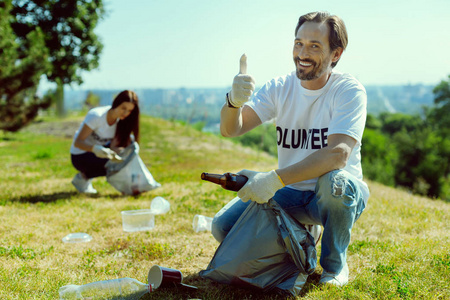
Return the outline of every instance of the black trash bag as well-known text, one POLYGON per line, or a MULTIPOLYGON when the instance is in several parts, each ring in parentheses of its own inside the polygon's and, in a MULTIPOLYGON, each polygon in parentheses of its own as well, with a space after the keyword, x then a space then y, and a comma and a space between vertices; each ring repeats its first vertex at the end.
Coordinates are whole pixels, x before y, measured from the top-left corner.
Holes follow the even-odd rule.
POLYGON ((283 210, 272 198, 268 203, 264 204, 251 203, 240 217, 216 251, 206 270, 200 271, 199 276, 221 283, 230 284, 246 288, 257 288, 265 292, 279 290, 288 292, 294 296, 299 295, 301 289, 305 283, 308 276, 314 272, 317 262, 317 256, 314 239, 307 229, 283 210))
POLYGON ((137 195, 141 193, 155 189, 162 185, 156 181, 142 160, 139 155, 139 143, 133 142, 120 153, 123 160, 119 161, 109 160, 105 166, 107 172, 106 179, 116 190, 126 195, 137 195))

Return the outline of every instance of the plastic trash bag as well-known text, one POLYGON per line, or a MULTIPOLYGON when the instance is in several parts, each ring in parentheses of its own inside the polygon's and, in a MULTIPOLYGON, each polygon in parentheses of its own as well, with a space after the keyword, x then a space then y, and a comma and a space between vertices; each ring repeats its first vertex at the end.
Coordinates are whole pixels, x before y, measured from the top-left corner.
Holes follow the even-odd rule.
POLYGON ((305 283, 308 276, 314 272, 317 262, 317 256, 314 239, 305 227, 285 212, 273 199, 265 204, 259 204, 252 202, 243 213, 216 251, 206 270, 199 271, 200 276, 221 283, 230 284, 242 287, 261 289, 265 292, 272 290, 279 290, 287 292, 294 296, 299 295, 301 289, 305 283))
POLYGON ((155 189, 161 186, 153 177, 139 156, 139 146, 135 141, 121 152, 122 161, 116 161, 110 160, 105 165, 107 173, 106 178, 111 185, 119 191, 126 195, 135 195, 155 189))

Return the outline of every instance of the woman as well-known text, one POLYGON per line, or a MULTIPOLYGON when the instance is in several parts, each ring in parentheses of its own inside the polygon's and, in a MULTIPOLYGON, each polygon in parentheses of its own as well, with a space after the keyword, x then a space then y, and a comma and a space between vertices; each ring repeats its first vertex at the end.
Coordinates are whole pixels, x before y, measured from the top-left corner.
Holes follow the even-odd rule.
POLYGON ((89 111, 76 133, 70 150, 72 163, 75 168, 79 171, 71 182, 80 193, 87 193, 94 194, 98 192, 92 186, 92 178, 106 175, 105 165, 109 159, 122 159, 116 154, 122 149, 130 144, 134 135, 134 141, 139 142, 139 108, 138 97, 133 91, 125 90, 118 94, 115 98, 111 106, 103 106, 94 108, 89 111))

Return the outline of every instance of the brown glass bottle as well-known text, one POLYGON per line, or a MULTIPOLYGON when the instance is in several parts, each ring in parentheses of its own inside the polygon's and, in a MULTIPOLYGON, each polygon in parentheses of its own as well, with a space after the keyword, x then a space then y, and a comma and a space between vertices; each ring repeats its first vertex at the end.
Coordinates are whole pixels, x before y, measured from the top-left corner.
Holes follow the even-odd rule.
POLYGON ((234 191, 238 191, 244 186, 248 179, 246 176, 231 173, 217 174, 206 173, 202 173, 201 175, 201 179, 204 180, 221 185, 224 189, 234 191))

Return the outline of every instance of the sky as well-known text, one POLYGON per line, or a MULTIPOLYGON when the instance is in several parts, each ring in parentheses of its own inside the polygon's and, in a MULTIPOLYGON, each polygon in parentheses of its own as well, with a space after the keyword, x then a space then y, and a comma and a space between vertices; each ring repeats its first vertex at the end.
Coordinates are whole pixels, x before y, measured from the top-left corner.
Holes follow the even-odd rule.
POLYGON ((77 89, 193 88, 221 88, 230 86, 239 69, 239 57, 246 52, 248 59, 248 73, 255 77, 257 87, 274 78, 294 71, 292 52, 295 28, 299 17, 307 12, 324 10, 341 17, 345 22, 349 37, 349 45, 335 69, 352 74, 365 85, 437 84, 442 80, 447 80, 450 73, 450 0, 374 0, 370 1, 328 0, 303 1, 295 0, 103 0, 107 13, 98 25, 95 31, 104 45, 99 68, 93 71, 83 73, 84 84, 71 87, 77 89))

